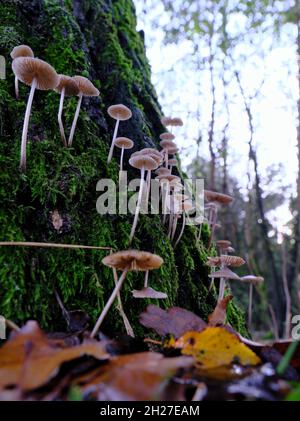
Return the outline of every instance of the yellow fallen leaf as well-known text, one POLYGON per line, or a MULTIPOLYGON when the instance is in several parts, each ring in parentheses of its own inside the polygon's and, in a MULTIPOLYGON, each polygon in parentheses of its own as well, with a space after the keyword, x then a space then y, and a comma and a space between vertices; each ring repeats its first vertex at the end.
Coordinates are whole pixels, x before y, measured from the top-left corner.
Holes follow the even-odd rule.
POLYGON ((182 354, 193 356, 201 366, 202 369, 210 369, 235 363, 243 365, 256 365, 261 363, 261 359, 234 334, 230 332, 223 327, 208 327, 200 332, 188 332, 176 341, 171 340, 167 346, 181 349, 182 354))

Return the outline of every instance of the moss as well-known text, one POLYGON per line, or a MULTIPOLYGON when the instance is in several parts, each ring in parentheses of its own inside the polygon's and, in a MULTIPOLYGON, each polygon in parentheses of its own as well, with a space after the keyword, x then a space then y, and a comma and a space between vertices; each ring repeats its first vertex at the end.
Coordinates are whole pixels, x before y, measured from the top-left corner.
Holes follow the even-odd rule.
MULTIPOLYGON (((153 145, 161 132, 160 109, 150 79, 150 68, 146 58, 142 39, 135 29, 136 20, 132 0, 94 0, 84 1, 34 0, 30 2, 1 2, 0 53, 6 57, 8 63, 7 80, 0 82, 0 200, 1 204, 0 219, 1 239, 71 243, 109 246, 119 250, 128 247, 128 238, 133 217, 117 215, 100 216, 95 209, 97 197, 96 184, 100 178, 118 179, 117 158, 108 167, 106 161, 114 122, 107 118, 106 109, 110 104, 124 102, 134 111, 132 119, 120 125, 120 135, 130 135, 134 140, 137 148, 153 145), (59 97, 55 92, 36 92, 30 125, 27 153, 28 167, 26 175, 18 172, 20 139, 29 87, 20 84, 21 99, 17 102, 14 97, 14 78, 10 68, 9 52, 19 41, 31 45, 36 55, 50 62, 60 73, 85 75, 91 78, 101 91, 101 98, 84 99, 72 149, 63 149, 57 124, 59 97), (51 215, 56 209, 63 222, 59 231, 53 226, 51 215)), ((63 327, 62 317, 53 294, 53 284, 58 289, 67 308, 86 310, 95 321, 114 284, 111 270, 101 264, 105 251, 86 251, 18 248, 0 248, 0 313, 20 323, 29 318, 36 318, 44 328, 55 329, 63 327)), ((153 287, 166 292, 169 298, 158 303, 166 308, 175 304, 191 309, 204 318, 212 311, 215 304, 215 295, 208 291, 208 274, 206 265, 208 230, 203 228, 203 244, 197 245, 195 241, 195 229, 189 226, 175 251, 167 238, 166 228, 162 225, 158 216, 141 215, 133 246, 154 252, 164 257, 164 264, 160 270, 151 273, 149 282, 153 287)), ((147 305, 147 300, 132 300, 131 290, 143 285, 142 273, 129 273, 122 294, 126 311, 138 334, 144 332, 138 322, 138 315, 147 305)), ((66 98, 64 112, 65 125, 68 133, 75 111, 77 98, 66 98)), ((115 307, 105 322, 106 329, 123 330, 121 320, 115 307)), ((240 311, 232 305, 229 316, 230 321, 242 331, 245 326, 240 311)), ((129 179, 137 174, 129 169, 129 179)))

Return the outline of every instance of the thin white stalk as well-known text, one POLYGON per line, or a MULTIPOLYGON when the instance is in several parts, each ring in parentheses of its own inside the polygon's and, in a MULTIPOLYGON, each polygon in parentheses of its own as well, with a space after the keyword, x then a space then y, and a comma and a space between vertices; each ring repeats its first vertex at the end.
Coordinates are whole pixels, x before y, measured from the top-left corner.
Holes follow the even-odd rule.
POLYGON ((83 95, 80 91, 77 107, 72 125, 70 134, 68 142, 68 146, 71 147, 72 145, 74 136, 77 123, 77 122, 79 115, 80 112, 83 95))
POLYGON ((174 221, 172 231, 171 238, 172 242, 175 236, 178 222, 179 217, 178 215, 174 215, 174 221))
POLYGON ((168 238, 170 239, 172 234, 173 224, 174 216, 172 212, 170 212, 169 217, 169 223, 168 234, 168 238))
POLYGON ((225 288, 225 280, 224 278, 220 278, 219 292, 218 301, 220 301, 224 298, 225 288))
POLYGON ((253 293, 253 285, 254 284, 250 283, 249 290, 249 295, 248 318, 248 325, 249 331, 251 330, 252 320, 252 311, 253 293))
POLYGON ((164 225, 166 221, 167 209, 167 202, 169 194, 169 182, 163 184, 167 186, 165 187, 164 188, 163 193, 164 197, 163 201, 164 205, 163 213, 163 221, 164 225))
POLYGON ((214 209, 214 210, 212 223, 210 237, 209 236, 208 248, 212 247, 211 246, 214 234, 215 228, 217 221, 217 208, 214 209))
POLYGON ((149 271, 149 270, 145 272, 144 287, 144 288, 148 288, 149 271))
POLYGON ((110 163, 112 158, 115 144, 115 139, 116 141, 119 126, 120 120, 118 119, 117 118, 115 127, 112 141, 108 157, 107 162, 108 163, 110 163))
POLYGON ((58 116, 58 122, 60 130, 61 138, 64 146, 66 147, 68 146, 66 138, 63 124, 62 119, 63 108, 65 95, 65 88, 63 88, 61 92, 59 109, 58 116))
POLYGON ((123 171, 123 167, 124 155, 124 148, 121 149, 120 165, 120 171, 123 171))
POLYGON ((16 99, 19 99, 19 85, 18 78, 19 77, 15 76, 15 91, 16 99))
POLYGON ((150 192, 151 186, 151 170, 148 170, 147 174, 147 178, 146 195, 146 205, 148 206, 150 192))
POLYGON ((95 337, 100 327, 108 312, 111 307, 121 288, 126 277, 127 271, 128 270, 124 270, 115 287, 110 297, 102 311, 95 325, 91 334, 91 338, 95 337))
POLYGON ((129 241, 129 245, 132 241, 136 228, 138 220, 139 213, 140 211, 142 198, 144 185, 145 168, 142 168, 141 171, 141 177, 140 188, 137 203, 136 207, 134 220, 131 231, 129 241))
POLYGON ((174 248, 176 247, 180 240, 184 232, 184 231, 186 220, 185 212, 183 212, 183 216, 182 227, 178 238, 176 242, 175 243, 174 248))
POLYGON ((20 167, 21 171, 26 171, 26 149, 27 141, 28 129, 31 112, 34 95, 37 84, 37 83, 36 79, 33 79, 31 87, 30 93, 27 104, 25 116, 24 121, 22 136, 21 148, 20 167))
POLYGON ((166 150, 165 153, 165 167, 168 168, 168 150, 166 150))
MULTIPOLYGON (((123 320, 124 325, 126 330, 127 335, 132 336, 130 337, 135 337, 133 329, 125 313, 122 302, 120 292, 120 290, 117 295, 118 305, 117 307, 120 314, 123 320)), ((118 278, 117 271, 114 267, 113 269, 113 274, 115 285, 116 286, 118 282, 118 278)))
POLYGON ((197 238, 198 243, 199 242, 201 238, 202 228, 203 224, 201 223, 199 227, 198 235, 197 238))

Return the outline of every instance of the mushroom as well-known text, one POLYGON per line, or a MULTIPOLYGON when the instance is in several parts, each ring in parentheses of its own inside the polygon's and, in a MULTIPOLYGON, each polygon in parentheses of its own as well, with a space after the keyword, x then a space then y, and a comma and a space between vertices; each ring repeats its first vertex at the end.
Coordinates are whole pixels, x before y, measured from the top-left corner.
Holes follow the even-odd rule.
MULTIPOLYGON (((34 57, 34 54, 32 50, 29 46, 25 45, 22 45, 14 47, 10 54, 12 59, 15 60, 16 58, 23 57, 34 57)), ((15 93, 17 100, 19 97, 19 93, 18 78, 16 74, 15 77, 15 93)))
POLYGON ((34 95, 36 89, 43 90, 51 90, 56 88, 59 82, 59 78, 54 68, 43 60, 30 57, 20 57, 13 60, 12 66, 14 73, 19 80, 27 85, 31 86, 31 88, 27 104, 23 127, 21 149, 20 167, 22 171, 26 171, 26 149, 28 129, 34 95))
POLYGON ((227 240, 218 240, 216 243, 217 246, 220 251, 221 256, 222 255, 226 255, 228 252, 228 250, 231 246, 231 242, 227 240))
POLYGON ((169 169, 164 167, 162 167, 158 168, 155 172, 155 174, 160 175, 171 175, 171 173, 169 169))
POLYGON ((250 330, 252 323, 252 316, 253 296, 253 286, 260 285, 263 281, 264 283, 264 278, 259 276, 249 275, 247 275, 240 278, 242 282, 250 283, 249 284, 249 294, 248 313, 248 327, 250 330))
POLYGON ((90 80, 82 76, 74 76, 73 79, 77 83, 79 90, 78 97, 79 97, 77 106, 73 121, 69 138, 68 142, 68 146, 71 147, 73 142, 74 135, 81 107, 83 96, 90 97, 96 97, 100 95, 99 91, 93 84, 90 80))
POLYGON ((62 117, 64 101, 65 96, 77 96, 79 93, 79 89, 78 85, 74 79, 68 76, 63 75, 59 75, 59 83, 58 85, 55 89, 56 92, 61 94, 60 98, 60 102, 58 116, 58 122, 60 130, 60 132, 63 144, 66 148, 68 146, 67 141, 65 135, 64 128, 62 120, 62 117))
POLYGON ((194 208, 192 201, 188 200, 187 200, 182 203, 183 215, 182 227, 179 235, 174 245, 174 249, 176 247, 181 239, 182 235, 183 235, 186 223, 186 214, 194 208))
POLYGON ((156 177, 160 182, 162 194, 163 210, 163 223, 167 222, 166 221, 167 209, 167 202, 169 194, 170 188, 170 182, 174 181, 175 180, 181 180, 178 176, 170 174, 161 174, 156 177))
POLYGON ((164 117, 160 119, 162 120, 161 121, 162 125, 167 126, 169 126, 171 121, 172 121, 172 118, 170 117, 164 117))
POLYGON ((168 168, 168 156, 169 150, 173 150, 176 148, 177 150, 177 147, 175 143, 171 140, 165 139, 160 142, 160 145, 163 149, 163 151, 165 155, 165 167, 168 168))
POLYGON ((167 294, 163 293, 164 292, 157 291, 152 288, 148 286, 149 273, 148 269, 145 273, 144 286, 145 287, 140 290, 133 290, 132 293, 134 298, 146 298, 161 299, 165 299, 168 297, 167 294))
POLYGON ((130 244, 133 239, 138 220, 138 217, 140 210, 142 198, 143 193, 144 185, 145 170, 155 170, 158 166, 157 161, 149 155, 137 155, 130 158, 129 162, 131 166, 135 168, 140 169, 141 177, 139 193, 136 207, 134 220, 130 235, 129 242, 130 244))
POLYGON ((124 150, 132 149, 134 145, 134 142, 130 139, 126 137, 119 137, 115 139, 115 146, 121 149, 120 166, 120 171, 123 171, 123 166, 124 150))
POLYGON ((107 256, 102 260, 102 263, 107 266, 122 271, 122 273, 116 284, 114 289, 109 299, 103 309, 95 325, 91 334, 91 338, 94 338, 113 303, 119 292, 126 278, 127 272, 132 271, 146 271, 158 268, 163 264, 163 259, 159 256, 148 252, 135 250, 128 250, 124 251, 120 251, 107 256))
POLYGON ((159 136, 161 140, 168 140, 173 141, 175 139, 175 135, 171 133, 167 132, 163 133, 159 136))
POLYGON ((178 166, 178 162, 176 158, 171 158, 173 159, 168 159, 168 164, 170 168, 171 173, 172 172, 172 168, 176 166, 178 166))
POLYGON ((117 137, 119 125, 120 121, 125 121, 131 118, 132 117, 132 113, 130 109, 129 108, 122 104, 117 104, 109 107, 107 111, 110 116, 111 117, 116 120, 116 122, 112 141, 108 157, 107 163, 110 163, 112 158, 114 149, 115 141, 117 137))
POLYGON ((239 267, 245 264, 245 260, 238 256, 222 255, 218 257, 209 257, 206 264, 211 267, 220 267, 219 271, 211 273, 209 277, 214 279, 216 278, 220 278, 219 294, 218 298, 218 302, 222 300, 224 296, 226 279, 235 279, 239 280, 241 278, 227 267, 239 267))

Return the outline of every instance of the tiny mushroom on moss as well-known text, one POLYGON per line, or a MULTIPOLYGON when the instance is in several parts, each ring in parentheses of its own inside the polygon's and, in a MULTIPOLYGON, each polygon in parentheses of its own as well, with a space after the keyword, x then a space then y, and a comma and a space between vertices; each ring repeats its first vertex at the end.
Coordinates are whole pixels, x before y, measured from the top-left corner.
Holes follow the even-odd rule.
POLYGON ((60 130, 60 132, 62 140, 64 146, 67 147, 68 145, 66 138, 63 124, 62 119, 64 100, 65 96, 77 96, 79 93, 79 89, 78 85, 75 80, 71 77, 64 75, 59 75, 59 83, 55 90, 58 93, 60 93, 60 102, 58 114, 58 122, 60 130))
POLYGON ((43 90, 53 90, 58 86, 59 78, 54 68, 49 64, 42 60, 30 57, 19 57, 14 60, 12 66, 15 74, 19 80, 27 85, 31 86, 30 92, 27 104, 23 127, 21 148, 20 169, 24 172, 26 169, 26 149, 28 129, 34 95, 36 89, 43 90))
POLYGON ((112 158, 115 144, 115 141, 117 137, 119 125, 120 121, 125 121, 131 118, 132 116, 132 112, 129 108, 122 104, 116 104, 110 106, 107 111, 110 117, 116 120, 116 122, 112 141, 108 156, 107 163, 110 163, 112 158))
MULTIPOLYGON (((165 299, 168 297, 166 293, 159 291, 157 291, 152 288, 148 286, 149 274, 149 270, 145 271, 144 286, 141 290, 133 290, 132 293, 134 298, 144 298, 161 299, 165 299)), ((154 267, 150 269, 157 269, 154 267)))
MULTIPOLYGON (((12 59, 15 60, 16 58, 23 57, 32 57, 33 59, 34 55, 33 51, 30 47, 26 45, 20 45, 15 47, 14 47, 10 54, 12 59)), ((15 93, 17 100, 19 97, 19 91, 18 78, 16 74, 15 77, 15 93)))
POLYGON ((118 294, 125 280, 126 276, 129 271, 147 271, 159 268, 163 263, 163 259, 159 256, 148 252, 135 250, 127 250, 114 253, 107 256, 101 261, 106 266, 123 271, 109 299, 103 309, 90 336, 94 339, 101 325, 118 294))
POLYGON ((253 297, 253 286, 255 286, 259 285, 264 282, 264 278, 260 276, 248 275, 247 275, 240 278, 242 282, 250 283, 249 284, 249 294, 248 313, 248 327, 250 330, 252 323, 252 317, 253 297))
POLYGON ((77 84, 79 90, 78 97, 79 97, 76 110, 73 121, 69 138, 68 142, 68 146, 71 147, 72 145, 76 127, 81 107, 83 96, 88 97, 98 97, 100 94, 99 90, 95 87, 91 81, 85 77, 81 76, 74 76, 73 79, 77 84))
POLYGON ((130 139, 126 137, 117 137, 115 140, 115 146, 121 149, 120 166, 120 171, 123 171, 124 151, 125 149, 128 150, 133 148, 134 144, 134 142, 130 139))
POLYGON ((191 200, 187 200, 183 202, 182 205, 183 213, 182 211, 183 216, 182 227, 179 235, 174 245, 174 249, 177 246, 181 239, 184 232, 185 227, 186 223, 186 214, 187 214, 192 210, 194 209, 194 206, 191 200))

